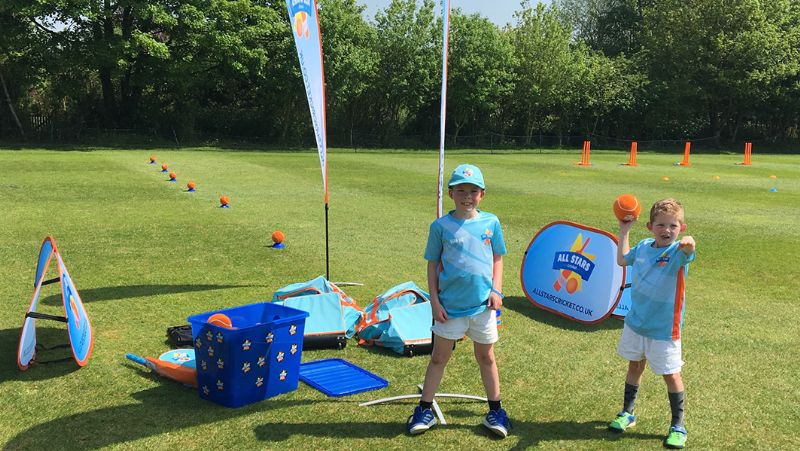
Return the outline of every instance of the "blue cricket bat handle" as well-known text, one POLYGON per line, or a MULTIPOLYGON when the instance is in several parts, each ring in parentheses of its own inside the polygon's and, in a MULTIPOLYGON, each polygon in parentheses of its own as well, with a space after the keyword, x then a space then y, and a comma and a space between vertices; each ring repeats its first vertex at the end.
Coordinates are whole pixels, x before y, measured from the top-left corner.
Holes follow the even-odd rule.
POLYGON ((137 363, 147 367, 151 369, 151 370, 155 370, 154 366, 150 362, 145 359, 141 357, 131 353, 127 353, 126 358, 137 363))

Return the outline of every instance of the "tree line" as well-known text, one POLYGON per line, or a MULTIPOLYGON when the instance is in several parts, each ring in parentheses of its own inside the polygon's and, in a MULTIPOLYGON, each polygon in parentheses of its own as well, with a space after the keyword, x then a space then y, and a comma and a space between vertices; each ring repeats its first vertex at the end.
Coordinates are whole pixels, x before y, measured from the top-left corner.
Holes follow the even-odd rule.
MULTIPOLYGON (((478 14, 464 14, 453 0, 448 69, 447 130, 450 145, 535 146, 564 144, 572 137, 594 137, 612 142, 697 139, 717 147, 754 139, 776 147, 797 144, 800 122, 800 2, 793 0, 554 0, 552 4, 521 2, 511 24, 500 27, 478 14)), ((185 140, 252 139, 276 145, 314 145, 308 108, 284 0, 4 0, 0 8, 0 140, 78 140, 98 131, 127 131, 185 140)), ((330 146, 432 146, 438 143, 442 35, 439 1, 395 0, 369 20, 356 0, 318 0, 325 70, 328 133, 330 146)))

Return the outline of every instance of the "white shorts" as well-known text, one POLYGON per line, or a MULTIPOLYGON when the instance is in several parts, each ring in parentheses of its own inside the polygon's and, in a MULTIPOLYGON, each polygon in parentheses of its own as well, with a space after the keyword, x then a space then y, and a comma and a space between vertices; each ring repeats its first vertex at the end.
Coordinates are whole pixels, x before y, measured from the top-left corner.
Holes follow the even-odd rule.
POLYGON ((653 372, 659 375, 663 375, 679 373, 684 363, 681 357, 681 340, 659 340, 648 338, 638 334, 626 325, 624 325, 622 334, 618 345, 617 352, 620 356, 630 361, 639 361, 647 359, 653 372))
POLYGON ((431 329, 434 334, 443 338, 451 340, 458 340, 466 335, 472 340, 477 343, 484 344, 492 344, 498 341, 498 333, 496 317, 496 311, 488 308, 483 312, 474 316, 451 318, 442 323, 435 321, 431 329))

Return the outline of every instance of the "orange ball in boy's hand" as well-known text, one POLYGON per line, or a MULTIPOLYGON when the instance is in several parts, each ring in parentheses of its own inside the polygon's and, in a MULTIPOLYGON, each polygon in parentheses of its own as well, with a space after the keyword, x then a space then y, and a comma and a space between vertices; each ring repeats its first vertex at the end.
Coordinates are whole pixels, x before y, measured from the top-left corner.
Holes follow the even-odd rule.
POLYGON ((232 323, 229 317, 223 313, 215 313, 208 318, 208 323, 220 327, 229 329, 233 328, 232 323))
POLYGON ((641 209, 641 205, 638 199, 633 194, 622 194, 616 198, 613 205, 613 209, 616 217, 621 221, 626 222, 638 219, 641 209))
POLYGON ((273 232, 271 237, 273 242, 277 244, 281 243, 284 241, 285 237, 284 233, 279 230, 277 230, 273 232))

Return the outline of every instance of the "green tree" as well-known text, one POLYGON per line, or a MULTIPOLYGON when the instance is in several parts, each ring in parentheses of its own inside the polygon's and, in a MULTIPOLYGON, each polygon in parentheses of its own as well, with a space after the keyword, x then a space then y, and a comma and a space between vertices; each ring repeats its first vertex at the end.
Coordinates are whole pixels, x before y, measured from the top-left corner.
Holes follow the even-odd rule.
POLYGON ((121 0, 51 2, 37 0, 16 4, 15 9, 18 15, 36 26, 40 37, 46 42, 52 57, 48 68, 55 77, 63 75, 73 69, 86 71, 83 85, 98 83, 102 101, 99 115, 107 125, 123 125, 135 118, 143 95, 167 96, 158 100, 168 104, 187 94, 198 80, 205 82, 210 74, 219 85, 227 76, 259 73, 267 63, 266 52, 261 44, 268 42, 275 29, 276 11, 248 0, 194 0, 177 3, 165 1, 121 0))
POLYGON ((561 125, 559 132, 563 132, 566 122, 562 116, 576 101, 577 66, 571 45, 571 30, 560 21, 557 9, 540 3, 533 9, 528 0, 523 0, 521 10, 516 14, 517 24, 513 31, 513 41, 518 60, 515 79, 516 85, 515 99, 522 128, 526 138, 526 144, 530 144, 535 131, 543 132, 548 131, 555 125, 561 125))
POLYGON ((625 57, 608 58, 603 53, 586 51, 580 59, 577 81, 577 114, 580 118, 582 132, 590 135, 601 134, 621 137, 639 131, 639 123, 626 123, 626 119, 643 107, 641 99, 646 98, 647 79, 645 75, 637 72, 633 63, 625 57))
POLYGON ((776 16, 795 8, 790 0, 777 0, 773 2, 762 2, 758 0, 734 0, 722 3, 712 0, 685 2, 677 0, 663 0, 646 9, 644 16, 644 59, 649 69, 649 75, 656 87, 658 119, 668 123, 666 116, 678 118, 675 124, 682 128, 667 132, 682 132, 689 136, 707 133, 719 144, 722 139, 733 140, 744 113, 774 90, 774 83, 792 72, 792 55, 796 55, 796 47, 790 48, 785 40, 786 29, 776 25, 773 21, 782 18, 776 16))
POLYGON ((413 121, 420 108, 431 101, 438 89, 440 72, 441 32, 435 30, 435 24, 432 0, 424 0, 418 10, 416 0, 393 0, 386 10, 376 14, 377 50, 380 56, 377 72, 377 77, 370 94, 374 101, 377 118, 385 133, 392 134, 401 132, 404 126, 413 121))
POLYGON ((353 145, 352 136, 356 128, 366 128, 372 125, 369 114, 364 114, 371 111, 370 87, 376 84, 379 55, 376 46, 377 35, 374 28, 363 17, 364 6, 358 6, 354 0, 326 0, 321 3, 320 20, 322 31, 325 67, 326 96, 328 111, 328 132, 347 134, 345 141, 353 145))
MULTIPOLYGON (((9 117, 9 123, 13 123, 20 136, 25 138, 25 129, 17 112, 20 94, 34 81, 35 74, 30 63, 36 53, 34 49, 34 42, 31 25, 22 21, 7 7, 0 7, 0 27, 3 31, 0 35, 0 97, 5 108, 0 109, 0 118, 9 117)), ((0 127, 0 135, 4 132, 0 127)))
POLYGON ((474 135, 483 131, 492 131, 486 129, 498 115, 502 114, 513 93, 513 48, 507 34, 502 32, 487 19, 476 14, 464 16, 459 9, 454 9, 451 14, 451 29, 449 50, 447 116, 452 122, 451 132, 456 143, 462 130, 470 130, 474 135))
POLYGON ((653 2, 644 0, 556 0, 559 10, 567 22, 572 26, 576 39, 585 43, 592 49, 599 51, 609 57, 614 57, 621 54, 632 55, 638 52, 641 46, 640 35, 643 8, 653 2))

